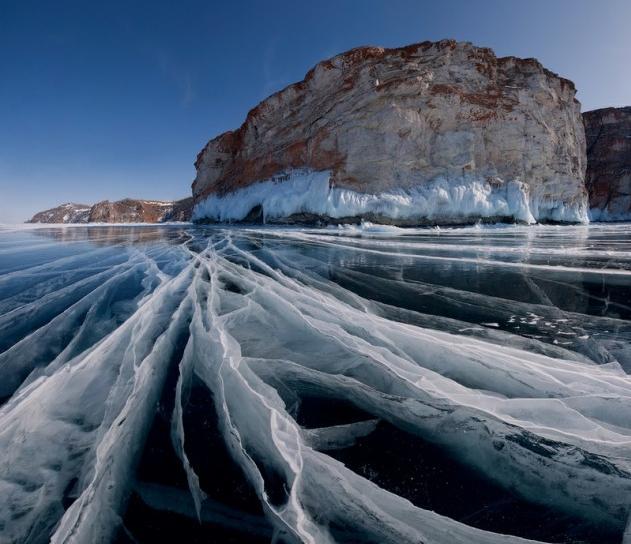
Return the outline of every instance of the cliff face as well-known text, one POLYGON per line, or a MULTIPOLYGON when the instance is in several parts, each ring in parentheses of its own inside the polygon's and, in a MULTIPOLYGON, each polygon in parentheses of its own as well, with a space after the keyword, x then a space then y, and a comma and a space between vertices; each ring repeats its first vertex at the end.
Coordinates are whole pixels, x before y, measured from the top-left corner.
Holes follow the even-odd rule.
POLYGON ((269 220, 312 214, 337 218, 362 217, 384 219, 397 224, 467 222, 481 217, 512 218, 529 222, 537 220, 581 221, 586 219, 584 130, 573 83, 545 69, 535 59, 497 58, 490 49, 448 40, 434 43, 427 42, 396 49, 369 47, 357 48, 316 65, 303 80, 269 97, 250 112, 241 127, 212 139, 197 157, 193 191, 196 219, 237 220, 260 215, 269 220))
POLYGON ((95 204, 90 211, 89 222, 117 223, 130 223, 134 222, 155 223, 179 219, 172 219, 173 212, 175 203, 171 201, 157 201, 145 200, 125 199, 119 201, 111 202, 106 200, 95 204))
POLYGON ((53 208, 36 213, 28 222, 31 223, 86 223, 89 216, 91 207, 90 205, 71 203, 66 203, 54 208, 53 208))
POLYGON ((592 219, 597 220, 631 220, 631 106, 622 108, 606 108, 583 113, 586 134, 588 162, 586 180, 592 219))
POLYGON ((177 221, 182 222, 191 220, 193 204, 193 197, 189 197, 173 202, 172 208, 166 215, 164 221, 177 221))
POLYGON ((127 199, 111 202, 107 200, 91 205, 64 204, 56 208, 37 213, 27 222, 32 223, 154 223, 169 221, 189 221, 191 217, 192 205, 192 197, 176 201, 156 201, 132 199, 127 199))

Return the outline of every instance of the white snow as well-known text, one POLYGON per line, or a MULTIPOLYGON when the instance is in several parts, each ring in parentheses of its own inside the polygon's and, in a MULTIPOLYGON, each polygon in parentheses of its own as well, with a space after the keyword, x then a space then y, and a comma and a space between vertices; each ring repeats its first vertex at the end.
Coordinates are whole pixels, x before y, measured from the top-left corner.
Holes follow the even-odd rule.
POLYGON ((335 218, 361 217, 368 215, 412 222, 417 219, 421 222, 455 222, 481 218, 501 218, 512 217, 517 221, 529 224, 542 220, 577 222, 587 222, 586 210, 581 204, 566 206, 560 203, 529 195, 527 186, 518 179, 492 185, 485 180, 467 176, 457 179, 438 178, 426 184, 410 189, 371 194, 331 186, 329 171, 295 170, 287 173, 287 181, 264 180, 222 196, 212 195, 195 205, 193 219, 207 218, 223 222, 243 220, 254 207, 261 206, 265 220, 287 217, 293 214, 306 213, 335 218))
POLYGON ((138 201, 147 204, 165 207, 171 207, 174 205, 175 201, 166 201, 152 200, 148 200, 138 199, 138 201))

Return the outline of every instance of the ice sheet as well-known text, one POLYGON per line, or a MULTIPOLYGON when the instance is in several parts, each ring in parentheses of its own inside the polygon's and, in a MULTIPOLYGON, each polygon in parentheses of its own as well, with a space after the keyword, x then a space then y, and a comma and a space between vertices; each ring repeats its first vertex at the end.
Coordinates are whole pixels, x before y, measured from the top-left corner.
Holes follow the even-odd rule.
MULTIPOLYGON (((401 492, 338 461, 335 451, 357 449, 383 422, 432 445, 486 481, 526 503, 600 527, 604 535, 623 535, 631 504, 631 381, 629 375, 631 239, 616 226, 484 229, 396 230, 369 225, 353 229, 165 228, 157 239, 124 242, 126 229, 92 232, 89 250, 0 274, 1 380, 4 401, 0 410, 0 528, 8 542, 111 542, 124 523, 130 493, 155 510, 287 542, 343 542, 509 543, 529 541, 504 531, 482 530, 467 519, 454 519, 414 503, 401 492), (212 464, 212 452, 193 451, 194 438, 187 415, 192 381, 209 393, 217 433, 260 506, 261 513, 243 513, 244 525, 236 523, 240 510, 209 497, 212 485, 200 474, 225 469, 212 464), (136 481, 147 437, 155 418, 163 418, 185 482, 183 488, 136 481), (306 426, 300 406, 310 398, 344 402, 359 414, 350 420, 306 426), (163 396, 172 398, 172 410, 163 414, 163 396)), ((61 242, 30 230, 27 254, 61 242)), ((0 246, 10 256, 16 230, 0 232, 0 246)))

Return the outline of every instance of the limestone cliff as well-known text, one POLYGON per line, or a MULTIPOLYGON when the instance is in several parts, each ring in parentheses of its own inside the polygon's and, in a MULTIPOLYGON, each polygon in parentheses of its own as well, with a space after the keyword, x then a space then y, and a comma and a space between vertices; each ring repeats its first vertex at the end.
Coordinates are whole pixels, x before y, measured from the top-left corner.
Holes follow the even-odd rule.
POLYGON ((267 98, 249 113, 241 127, 212 139, 198 155, 193 191, 196 219, 233 220, 261 217, 268 221, 318 217, 348 220, 367 218, 401 224, 450 223, 469 222, 482 218, 526 221, 583 221, 587 219, 584 180, 586 163, 584 129, 573 83, 545 69, 536 59, 497 58, 491 50, 449 40, 397 48, 360 47, 319 63, 300 81, 267 98))
POLYGON ((631 106, 622 108, 605 108, 583 113, 586 134, 588 162, 586 180, 592 219, 604 221, 631 220, 631 106))
POLYGON ((192 203, 192 197, 176 201, 162 201, 131 199, 127 199, 111 202, 107 200, 99 202, 93 205, 65 204, 36 214, 27 222, 32 223, 156 223, 170 221, 189 221, 191 217, 192 203))

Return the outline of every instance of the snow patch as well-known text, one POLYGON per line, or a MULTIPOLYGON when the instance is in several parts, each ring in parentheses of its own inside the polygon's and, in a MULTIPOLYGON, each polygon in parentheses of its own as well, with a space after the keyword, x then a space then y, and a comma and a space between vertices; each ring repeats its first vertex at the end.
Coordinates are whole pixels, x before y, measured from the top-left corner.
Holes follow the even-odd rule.
POLYGON ((386 236, 400 235, 408 233, 409 229, 405 229, 392 225, 387 225, 377 224, 367 221, 362 221, 359 225, 349 224, 343 224, 335 226, 330 226, 328 230, 338 230, 350 234, 356 234, 361 235, 365 234, 372 235, 388 235, 386 236))

